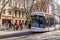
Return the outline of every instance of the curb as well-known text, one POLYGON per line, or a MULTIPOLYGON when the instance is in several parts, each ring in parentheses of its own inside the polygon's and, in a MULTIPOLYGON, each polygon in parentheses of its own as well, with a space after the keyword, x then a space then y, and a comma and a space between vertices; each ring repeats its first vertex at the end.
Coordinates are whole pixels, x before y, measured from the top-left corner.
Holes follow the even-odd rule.
POLYGON ((20 36, 25 35, 25 33, 31 32, 29 31, 24 31, 22 32, 18 31, 17 33, 13 33, 9 34, 0 35, 0 39, 9 38, 13 37, 17 37, 20 36))
POLYGON ((0 36, 3 35, 15 34, 17 33, 28 32, 26 31, 0 31, 0 36))

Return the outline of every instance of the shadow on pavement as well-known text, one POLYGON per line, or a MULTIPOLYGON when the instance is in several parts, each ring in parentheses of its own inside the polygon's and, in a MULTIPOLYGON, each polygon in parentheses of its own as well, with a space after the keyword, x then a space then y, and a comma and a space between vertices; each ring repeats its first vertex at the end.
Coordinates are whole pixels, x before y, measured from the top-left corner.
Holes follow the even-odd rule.
POLYGON ((29 31, 27 32, 17 33, 13 34, 5 35, 0 36, 0 39, 8 38, 15 37, 26 36, 27 36, 27 37, 31 35, 37 34, 46 33, 44 32, 35 32, 37 33, 29 31))

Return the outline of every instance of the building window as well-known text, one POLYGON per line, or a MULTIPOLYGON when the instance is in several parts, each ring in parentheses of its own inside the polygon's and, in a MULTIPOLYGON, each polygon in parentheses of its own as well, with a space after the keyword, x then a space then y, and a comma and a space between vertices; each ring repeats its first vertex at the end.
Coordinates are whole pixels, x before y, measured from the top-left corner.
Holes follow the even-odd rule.
POLYGON ((8 11, 9 15, 11 15, 11 11, 8 11))
POLYGON ((22 24, 24 24, 24 20, 22 20, 22 24))
POLYGON ((2 4, 5 4, 5 1, 7 0, 2 0, 2 4))
POLYGON ((1 3, 1 0, 0 1, 1 3))
POLYGON ((20 20, 19 20, 20 22, 22 21, 20 20))
POLYGON ((3 10, 3 14, 5 14, 5 10, 3 10))
POLYGON ((9 6, 12 6, 12 1, 10 0, 9 2, 9 6))
POLYGON ((20 16, 20 11, 19 13, 19 18, 20 16))
POLYGON ((17 7, 17 3, 15 3, 15 7, 17 7))
POLYGON ((24 17, 24 13, 23 12, 22 17, 24 17))
POLYGON ((17 17, 17 11, 15 11, 15 17, 17 17))
POLYGON ((22 17, 22 11, 20 14, 20 17, 22 17))
POLYGON ((23 8, 22 4, 20 7, 23 8))
POLYGON ((21 17, 23 17, 23 13, 22 11, 21 17))
POLYGON ((20 9, 20 5, 19 3, 19 7, 20 9))
POLYGON ((49 6, 48 8, 48 14, 49 12, 49 6))

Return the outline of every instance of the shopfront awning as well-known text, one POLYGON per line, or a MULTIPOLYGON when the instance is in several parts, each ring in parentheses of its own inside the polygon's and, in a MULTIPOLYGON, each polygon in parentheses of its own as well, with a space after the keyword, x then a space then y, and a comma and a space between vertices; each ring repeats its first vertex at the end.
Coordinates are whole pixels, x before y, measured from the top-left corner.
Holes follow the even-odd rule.
POLYGON ((47 18, 53 18, 56 17, 52 14, 50 14, 46 13, 45 16, 47 18))

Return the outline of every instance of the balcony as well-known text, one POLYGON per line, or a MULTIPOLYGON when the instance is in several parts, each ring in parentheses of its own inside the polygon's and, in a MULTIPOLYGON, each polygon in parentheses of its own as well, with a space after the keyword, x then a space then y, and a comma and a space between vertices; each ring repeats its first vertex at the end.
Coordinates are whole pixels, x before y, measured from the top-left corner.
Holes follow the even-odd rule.
POLYGON ((26 11, 26 9, 17 7, 13 7, 14 10, 19 11, 26 11))
POLYGON ((21 10, 17 7, 13 7, 14 10, 18 11, 21 10))

